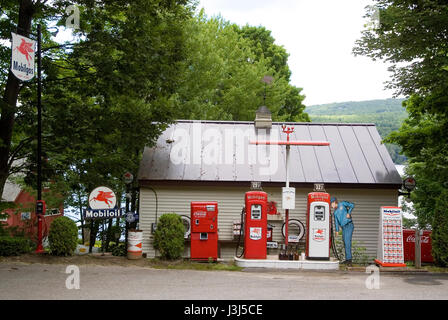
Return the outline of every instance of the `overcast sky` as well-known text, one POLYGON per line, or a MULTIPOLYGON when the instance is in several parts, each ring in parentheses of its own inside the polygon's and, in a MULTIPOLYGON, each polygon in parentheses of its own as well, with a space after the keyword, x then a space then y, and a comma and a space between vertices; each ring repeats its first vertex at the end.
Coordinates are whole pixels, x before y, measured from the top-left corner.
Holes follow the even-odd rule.
POLYGON ((239 25, 263 26, 272 31, 272 35, 276 40, 276 44, 283 46, 289 54, 288 64, 292 72, 291 81, 293 85, 303 88, 303 92, 306 96, 305 105, 309 105, 348 101, 353 101, 392 98, 392 91, 384 91, 384 82, 389 80, 390 75, 385 64, 381 62, 374 62, 366 57, 356 57, 351 53, 355 40, 359 38, 367 20, 363 17, 365 13, 365 7, 374 3, 370 0, 200 0, 198 10, 203 7, 208 17, 220 14, 224 18, 239 25))

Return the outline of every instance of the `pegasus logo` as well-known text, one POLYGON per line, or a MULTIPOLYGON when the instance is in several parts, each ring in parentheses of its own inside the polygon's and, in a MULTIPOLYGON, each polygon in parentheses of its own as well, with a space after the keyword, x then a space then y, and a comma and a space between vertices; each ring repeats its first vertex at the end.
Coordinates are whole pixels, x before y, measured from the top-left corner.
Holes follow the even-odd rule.
POLYGON ((32 63, 29 61, 33 59, 34 58, 30 56, 30 53, 34 52, 34 49, 32 48, 33 44, 32 42, 26 42, 26 41, 23 37, 19 46, 16 46, 14 50, 18 50, 22 55, 24 55, 29 65, 32 63))
POLYGON ((110 199, 113 199, 114 197, 113 192, 98 191, 98 192, 97 196, 90 199, 89 202, 94 201, 104 202, 109 208, 110 208, 113 203, 110 199))

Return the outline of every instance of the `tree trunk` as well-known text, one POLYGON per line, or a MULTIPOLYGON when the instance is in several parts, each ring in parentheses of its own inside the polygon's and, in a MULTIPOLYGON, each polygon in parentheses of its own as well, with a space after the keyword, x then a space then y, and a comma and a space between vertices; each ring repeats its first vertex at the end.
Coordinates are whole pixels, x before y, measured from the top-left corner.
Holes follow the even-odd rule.
POLYGON ((106 252, 109 252, 109 246, 111 241, 114 237, 114 235, 112 233, 113 219, 109 219, 108 221, 108 225, 105 242, 105 246, 106 252))
POLYGON ((89 249, 89 253, 92 253, 93 248, 95 245, 96 240, 99 229, 99 221, 95 220, 92 219, 90 223, 90 232, 89 249))
POLYGON ((79 208, 80 212, 80 218, 81 228, 82 232, 81 233, 83 245, 85 242, 84 229, 84 225, 83 212, 82 199, 80 191, 77 192, 79 208))
MULTIPOLYGON (((9 163, 11 147, 12 135, 15 118, 16 108, 20 87, 20 81, 14 76, 10 69, 3 97, 1 101, 0 132, 0 195, 3 195, 4 186, 9 175, 10 168, 9 163)), ((30 33, 32 18, 35 12, 35 9, 32 0, 21 0, 19 10, 19 18, 17 30, 18 34, 28 37, 30 33)))

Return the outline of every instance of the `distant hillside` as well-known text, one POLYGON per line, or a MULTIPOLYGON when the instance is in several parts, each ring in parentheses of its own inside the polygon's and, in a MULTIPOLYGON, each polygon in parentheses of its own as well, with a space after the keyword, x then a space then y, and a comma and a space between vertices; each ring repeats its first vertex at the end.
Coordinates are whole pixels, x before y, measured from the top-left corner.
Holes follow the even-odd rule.
MULTIPOLYGON (((406 110, 402 106, 403 99, 387 99, 383 100, 374 100, 355 102, 347 102, 308 106, 305 111, 309 114, 312 122, 322 122, 326 123, 330 122, 339 123, 374 123, 377 127, 379 134, 384 138, 391 132, 396 130, 400 127, 402 122, 407 116, 406 110)), ((407 159, 399 154, 400 150, 400 146, 387 144, 386 146, 395 164, 401 164, 407 159)))

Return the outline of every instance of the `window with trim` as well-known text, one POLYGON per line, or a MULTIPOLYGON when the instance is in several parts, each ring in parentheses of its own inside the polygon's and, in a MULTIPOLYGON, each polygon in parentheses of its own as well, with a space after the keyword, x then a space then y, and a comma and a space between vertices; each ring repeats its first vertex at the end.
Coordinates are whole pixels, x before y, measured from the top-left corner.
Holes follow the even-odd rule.
POLYGON ((30 220, 31 218, 31 212, 21 212, 21 220, 30 220))
POLYGON ((46 216, 50 216, 59 215, 60 213, 60 212, 59 208, 50 208, 52 209, 47 209, 45 215, 46 216))
POLYGON ((7 222, 9 217, 10 216, 6 213, 0 213, 0 222, 7 222))

